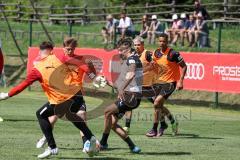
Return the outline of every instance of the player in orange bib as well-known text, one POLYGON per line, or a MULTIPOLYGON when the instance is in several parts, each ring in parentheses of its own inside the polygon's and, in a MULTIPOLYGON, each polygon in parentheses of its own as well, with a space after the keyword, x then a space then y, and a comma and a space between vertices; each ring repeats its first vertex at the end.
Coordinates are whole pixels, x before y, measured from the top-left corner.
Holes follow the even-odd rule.
POLYGON ((150 137, 156 135, 156 133, 160 117, 159 115, 167 115, 167 116, 170 121, 172 125, 173 135, 177 134, 178 128, 178 124, 171 113, 164 107, 164 103, 167 99, 174 91, 175 89, 179 90, 183 89, 183 83, 184 77, 186 73, 187 67, 183 59, 179 53, 168 47, 168 38, 166 34, 160 34, 158 39, 159 41, 159 48, 154 52, 153 56, 153 60, 155 63, 155 65, 158 69, 158 73, 156 78, 153 87, 156 92, 157 95, 154 101, 154 110, 155 108, 154 117, 154 122, 153 127, 146 135, 150 137))
POLYGON ((40 58, 35 62, 32 70, 27 76, 25 80, 17 86, 11 89, 9 93, 0 93, 0 100, 3 100, 12 97, 21 92, 27 87, 36 81, 40 82, 43 90, 49 101, 41 107, 36 113, 41 129, 48 142, 48 147, 42 154, 38 155, 38 158, 45 158, 54 155, 58 154, 58 149, 56 145, 55 140, 53 136, 52 127, 50 123, 48 118, 54 115, 56 115, 61 118, 71 121, 78 129, 82 131, 87 140, 84 145, 84 148, 89 155, 93 156, 96 149, 96 140, 94 136, 88 127, 83 119, 76 114, 84 103, 83 95, 81 91, 83 82, 83 74, 85 73, 92 79, 94 79, 96 74, 95 70, 92 70, 87 67, 87 65, 78 60, 76 56, 74 59, 68 59, 64 56, 56 55, 52 53, 53 47, 52 43, 48 42, 42 42, 40 45, 40 58))
MULTIPOLYGON (((73 38, 69 37, 64 40, 63 45, 64 55, 58 56, 62 61, 66 61, 66 63, 69 59, 73 59, 76 55, 77 56, 75 53, 75 49, 77 46, 77 40, 76 40, 73 38)), ((77 113, 85 122, 86 120, 86 105, 84 100, 82 100, 83 102, 80 107, 79 105, 79 110, 77 113)), ((39 139, 36 145, 36 148, 42 148, 47 142, 46 138, 44 135, 43 137, 39 139)), ((50 117, 49 118, 49 122, 51 123, 52 127, 53 129, 54 127, 54 125, 58 119, 59 118, 55 115, 50 117)), ((83 144, 87 141, 86 137, 85 137, 81 131, 80 130, 80 134, 82 138, 83 144)), ((91 70, 95 70, 93 64, 90 62, 89 62, 86 69, 91 68, 93 69, 91 70)), ((40 57, 37 57, 35 61, 38 61, 36 60, 40 57)), ((97 142, 97 146, 99 144, 98 140, 97 142)), ((82 57, 78 57, 81 58, 84 60, 84 58, 82 57)), ((84 148, 83 147, 83 152, 85 152, 84 148)), ((80 98, 82 98, 81 96, 80 98)))

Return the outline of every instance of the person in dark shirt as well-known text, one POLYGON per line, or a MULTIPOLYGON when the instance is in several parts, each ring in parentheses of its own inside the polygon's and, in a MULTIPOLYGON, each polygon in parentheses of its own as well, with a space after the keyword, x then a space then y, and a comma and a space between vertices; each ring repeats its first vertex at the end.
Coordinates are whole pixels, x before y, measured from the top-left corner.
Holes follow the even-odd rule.
POLYGON ((194 5, 195 5, 194 12, 195 13, 193 13, 195 18, 197 18, 198 13, 202 13, 203 19, 206 20, 210 19, 210 17, 206 9, 202 6, 201 5, 200 1, 199 0, 195 0, 194 5))

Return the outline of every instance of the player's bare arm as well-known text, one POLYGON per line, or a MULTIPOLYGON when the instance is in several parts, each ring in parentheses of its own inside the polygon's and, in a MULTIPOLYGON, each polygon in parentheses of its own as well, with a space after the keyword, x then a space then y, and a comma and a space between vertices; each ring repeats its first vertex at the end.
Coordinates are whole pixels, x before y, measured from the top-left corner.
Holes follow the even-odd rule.
POLYGON ((177 84, 176 89, 178 90, 182 90, 183 88, 183 81, 187 70, 187 66, 184 60, 182 60, 179 64, 181 68, 181 73, 180 78, 177 84))

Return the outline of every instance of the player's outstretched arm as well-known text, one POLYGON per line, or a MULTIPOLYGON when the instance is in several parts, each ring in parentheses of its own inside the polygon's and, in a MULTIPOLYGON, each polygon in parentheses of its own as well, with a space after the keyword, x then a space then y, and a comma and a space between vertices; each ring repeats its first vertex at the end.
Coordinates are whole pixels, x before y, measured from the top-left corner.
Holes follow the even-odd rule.
POLYGON ((10 97, 14 96, 21 92, 26 88, 31 85, 34 81, 41 80, 41 74, 35 69, 33 69, 27 76, 25 80, 15 87, 11 89, 8 93, 0 93, 0 100, 4 100, 9 98, 10 97))

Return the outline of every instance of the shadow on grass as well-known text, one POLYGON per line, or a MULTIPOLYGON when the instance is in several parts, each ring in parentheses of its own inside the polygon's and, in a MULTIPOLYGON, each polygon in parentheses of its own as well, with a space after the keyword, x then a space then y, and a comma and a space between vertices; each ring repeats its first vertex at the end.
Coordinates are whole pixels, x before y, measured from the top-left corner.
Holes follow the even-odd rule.
POLYGON ((221 137, 208 137, 200 136, 196 134, 178 133, 180 134, 175 135, 177 136, 172 136, 172 134, 164 134, 164 136, 158 137, 149 137, 149 139, 157 139, 172 138, 176 138, 191 139, 207 139, 211 140, 212 138, 212 140, 225 139, 221 137))
MULTIPOLYGON (((120 150, 118 149, 125 150, 130 150, 127 148, 120 148, 117 147, 113 148, 109 148, 106 150, 102 150, 100 153, 107 151, 120 150)), ((79 147, 73 148, 61 147, 58 149, 69 150, 82 150, 82 148, 77 148, 79 147)))
POLYGON ((73 157, 75 158, 71 157, 57 157, 55 158, 63 160, 66 159, 71 159, 86 160, 90 159, 97 160, 128 160, 126 159, 121 158, 109 157, 105 157, 99 158, 101 157, 96 157, 90 158, 92 157, 86 158, 81 158, 73 157))
POLYGON ((177 135, 176 138, 182 138, 197 139, 208 139, 212 140, 210 139, 215 140, 219 139, 223 139, 225 138, 217 137, 208 137, 200 136, 196 134, 184 134, 182 133, 181 135, 181 133, 177 135))
POLYGON ((77 150, 81 151, 83 149, 81 148, 77 148, 79 147, 73 148, 61 147, 59 147, 59 149, 64 150, 77 150))
POLYGON ((15 122, 33 122, 38 120, 30 119, 4 119, 4 121, 15 122))
POLYGON ((145 155, 149 155, 153 156, 156 155, 154 156, 161 155, 167 155, 171 156, 184 155, 190 155, 193 153, 189 152, 143 152, 139 154, 145 155))

